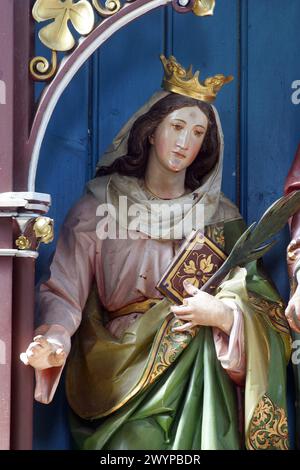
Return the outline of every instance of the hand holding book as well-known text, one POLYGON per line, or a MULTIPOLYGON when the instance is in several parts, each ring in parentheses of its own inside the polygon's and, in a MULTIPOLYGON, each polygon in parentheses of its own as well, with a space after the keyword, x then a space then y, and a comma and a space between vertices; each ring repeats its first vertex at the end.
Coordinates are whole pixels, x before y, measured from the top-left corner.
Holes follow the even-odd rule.
MULTIPOLYGON (((178 254, 177 254, 157 285, 156 288, 176 304, 181 305, 184 299, 188 295, 184 287, 184 282, 189 282, 197 288, 202 288, 219 268, 227 257, 223 251, 210 239, 204 235, 201 231, 193 231, 190 236, 183 244, 178 254)), ((213 293, 217 285, 212 284, 206 292, 213 293)))
POLYGON ((185 322, 183 325, 173 328, 173 331, 181 332, 189 329, 195 326, 206 326, 217 327, 229 335, 234 321, 234 314, 232 308, 210 294, 200 290, 188 281, 184 281, 183 285, 189 297, 189 298, 183 300, 183 305, 171 307, 171 310, 174 314, 176 318, 185 322))
POLYGON ((181 304, 186 296, 183 281, 188 280, 203 292, 212 293, 230 271, 237 266, 243 266, 252 261, 260 258, 274 245, 275 241, 268 241, 287 223, 289 218, 300 208, 300 191, 296 191, 275 201, 265 212, 258 223, 254 223, 247 228, 237 241, 228 257, 210 240, 199 231, 193 232, 158 283, 157 287, 164 295, 177 304, 181 304))

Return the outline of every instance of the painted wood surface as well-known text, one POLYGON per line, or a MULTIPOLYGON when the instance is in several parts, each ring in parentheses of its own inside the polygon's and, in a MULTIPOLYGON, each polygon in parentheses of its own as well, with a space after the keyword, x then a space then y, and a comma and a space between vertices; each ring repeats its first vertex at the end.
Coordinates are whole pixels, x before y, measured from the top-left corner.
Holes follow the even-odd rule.
MULTIPOLYGON (((294 104, 291 98, 293 92, 292 83, 300 78, 297 60, 298 36, 298 21, 300 17, 300 1, 289 0, 287 9, 280 0, 218 0, 214 16, 210 18, 198 18, 190 14, 180 15, 168 7, 153 12, 129 25, 113 37, 83 66, 64 93, 51 120, 42 148, 37 179, 37 191, 50 193, 54 199, 50 215, 56 221, 56 236, 68 210, 83 191, 85 182, 93 176, 96 162, 126 120, 160 85, 162 74, 158 57, 161 52, 172 53, 186 66, 190 63, 201 70, 202 77, 220 72, 234 75, 235 80, 222 89, 216 103, 221 117, 225 138, 225 157, 223 187, 226 195, 239 204, 242 213, 249 223, 259 218, 270 203, 282 195, 283 183, 298 143, 300 132, 300 105, 294 104)), ((65 425, 67 410, 61 386, 53 404, 46 407, 37 404, 35 418, 35 448, 67 448, 70 444, 65 425)), ((288 297, 288 283, 285 265, 285 251, 288 235, 287 230, 280 235, 278 245, 266 259, 266 265, 284 297, 288 297)), ((54 242, 51 246, 43 247, 38 263, 37 284, 46 277, 50 258, 55 247, 54 242)), ((43 51, 39 44, 37 52, 43 51)))
MULTIPOLYGON (((1 45, 0 52, 0 149, 0 192, 12 191, 13 183, 13 70, 14 64, 12 54, 9 52, 13 49, 14 19, 14 11, 13 4, 8 0, 3 0, 1 7, 5 10, 5 15, 0 16, 1 45)), ((0 435, 0 450, 4 450, 9 449, 10 445, 11 387, 10 383, 11 371, 11 336, 12 314, 12 259, 7 257, 0 257, 0 297, 1 301, 0 318, 0 435)), ((0 219, 0 248, 12 248, 12 221, 5 216, 0 219)))
MULTIPOLYGON (((34 321, 34 309, 35 297, 34 293, 35 277, 35 263, 33 259, 15 258, 13 262, 12 316, 12 367, 11 390, 11 431, 10 448, 16 450, 22 449, 27 450, 32 448, 33 406, 33 383, 34 371, 28 367, 24 367, 19 358, 20 352, 24 351, 31 340, 34 321)), ((27 142, 33 117, 34 95, 34 84, 28 72, 28 63, 33 53, 34 40, 33 22, 31 14, 31 0, 14 0, 14 49, 10 51, 14 59, 13 96, 14 101, 13 138, 13 191, 27 191, 27 177, 30 160, 26 151, 27 142)))

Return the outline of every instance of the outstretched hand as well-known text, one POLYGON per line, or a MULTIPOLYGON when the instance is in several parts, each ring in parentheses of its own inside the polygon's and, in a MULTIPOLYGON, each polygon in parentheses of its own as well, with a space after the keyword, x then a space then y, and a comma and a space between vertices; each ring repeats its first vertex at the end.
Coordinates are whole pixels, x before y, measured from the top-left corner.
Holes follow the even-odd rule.
POLYGON ((20 354, 20 358, 22 362, 26 365, 30 365, 36 369, 41 370, 53 367, 58 367, 63 365, 66 359, 66 354, 62 346, 62 345, 45 338, 46 337, 42 335, 37 335, 34 339, 32 343, 31 342, 26 351, 20 354))
POLYGON ((174 327, 172 331, 182 332, 199 325, 206 326, 217 327, 229 335, 233 324, 234 316, 233 309, 218 299, 211 295, 198 289, 189 282, 184 282, 184 287, 186 291, 191 297, 185 298, 181 306, 172 306, 171 310, 178 319, 187 322, 183 325, 178 327, 174 327))
POLYGON ((287 261, 289 276, 294 277, 295 276, 298 284, 296 289, 294 293, 291 297, 285 311, 285 315, 291 329, 296 332, 300 333, 300 279, 299 270, 295 272, 295 268, 300 257, 300 239, 297 235, 297 237, 291 240, 287 248, 287 261))
POLYGON ((299 284, 295 292, 289 301, 289 302, 285 311, 285 315, 291 329, 298 333, 300 333, 300 287, 299 284))

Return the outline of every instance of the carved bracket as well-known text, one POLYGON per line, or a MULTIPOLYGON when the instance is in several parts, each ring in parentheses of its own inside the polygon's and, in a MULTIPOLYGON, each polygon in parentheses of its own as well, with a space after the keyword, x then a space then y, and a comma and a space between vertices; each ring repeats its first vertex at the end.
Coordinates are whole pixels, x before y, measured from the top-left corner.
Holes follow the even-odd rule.
POLYGON ((50 243, 53 239, 53 220, 42 215, 47 213, 51 202, 51 198, 48 194, 44 194, 31 192, 11 192, 0 194, 0 217, 11 217, 13 221, 16 248, 0 248, 0 256, 9 256, 38 258, 38 250, 40 243, 50 243))

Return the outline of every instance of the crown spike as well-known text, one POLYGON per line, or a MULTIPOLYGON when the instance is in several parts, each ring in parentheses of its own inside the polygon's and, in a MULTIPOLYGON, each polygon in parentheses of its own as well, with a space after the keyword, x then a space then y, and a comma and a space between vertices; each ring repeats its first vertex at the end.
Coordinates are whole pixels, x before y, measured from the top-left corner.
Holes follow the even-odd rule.
POLYGON ((192 65, 190 65, 189 68, 186 73, 187 78, 191 79, 193 76, 192 65))
POLYGON ((165 90, 187 96, 210 103, 214 101, 219 91, 223 86, 225 84, 233 80, 233 76, 228 76, 226 77, 222 74, 218 74, 212 77, 207 77, 202 84, 199 80, 200 71, 196 71, 193 75, 192 65, 186 70, 182 65, 178 63, 175 57, 171 55, 168 60, 163 54, 160 57, 164 68, 165 74, 163 79, 162 86, 165 90))

